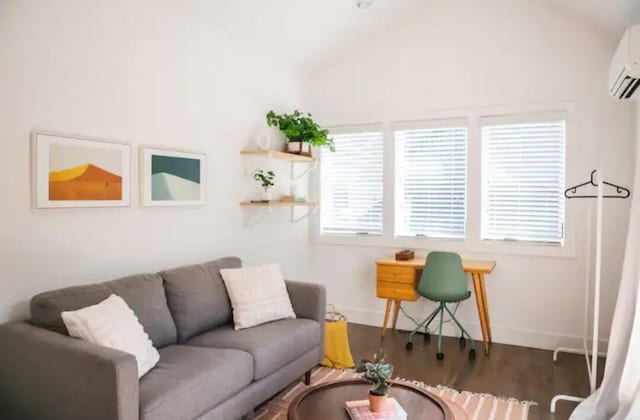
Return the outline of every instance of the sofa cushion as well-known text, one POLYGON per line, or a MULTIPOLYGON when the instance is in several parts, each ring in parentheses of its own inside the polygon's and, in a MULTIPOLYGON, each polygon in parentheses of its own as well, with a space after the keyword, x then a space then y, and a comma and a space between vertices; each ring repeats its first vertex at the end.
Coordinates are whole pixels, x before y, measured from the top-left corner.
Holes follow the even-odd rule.
POLYGON ((160 362, 140 380, 139 392, 140 410, 140 419, 193 419, 203 414, 250 384, 253 376, 253 363, 251 355, 240 350, 203 348, 180 345, 171 345, 160 350, 160 362))
POLYGON ((159 360, 159 354, 133 311, 120 296, 113 294, 101 303, 73 311, 62 312, 61 316, 70 335, 101 346, 116 349, 136 356, 138 379, 148 372, 159 360))
POLYGON ((232 269, 219 270, 223 280, 232 306, 234 327, 236 330, 248 328, 272 321, 288 318, 296 318, 286 286, 285 281, 282 276, 279 264, 269 264, 260 266, 232 269))
POLYGON ((112 294, 111 290, 104 284, 94 284, 96 285, 77 286, 54 290, 38 294, 32 297, 30 304, 31 318, 31 324, 67 335, 68 333, 61 316, 62 311, 71 311, 97 304, 103 301, 112 294))
POLYGON ((176 325, 179 342, 184 342, 195 335, 227 323, 232 319, 230 302, 223 282, 219 273, 220 269, 231 268, 237 268, 241 266, 241 260, 234 257, 227 257, 201 264, 186 266, 160 272, 164 282, 168 305, 176 325))
POLYGON ((168 307, 162 279, 158 274, 141 274, 127 277, 105 283, 113 293, 121 297, 131 307, 151 339, 155 347, 163 347, 167 345, 177 343, 177 333, 175 324, 168 307))
POLYGON ((61 318, 61 312, 76 310, 100 303, 113 294, 120 296, 134 312, 155 346, 160 347, 177 342, 176 328, 168 308, 161 277, 156 274, 139 274, 108 282, 93 285, 77 286, 45 292, 34 296, 31 300, 31 322, 35 325, 65 334, 69 334, 61 318))
POLYGON ((305 319, 284 319, 241 330, 234 330, 232 325, 226 325, 192 338, 186 343, 191 346, 203 346, 211 348, 229 348, 243 350, 253 355, 254 371, 254 379, 258 380, 276 371, 320 344, 321 327, 316 321, 305 319))

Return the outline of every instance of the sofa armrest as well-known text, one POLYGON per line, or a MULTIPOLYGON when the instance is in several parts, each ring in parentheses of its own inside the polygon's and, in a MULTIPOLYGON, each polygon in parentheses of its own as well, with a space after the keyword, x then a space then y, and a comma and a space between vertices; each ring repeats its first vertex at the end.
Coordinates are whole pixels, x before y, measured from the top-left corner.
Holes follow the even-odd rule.
POLYGON ((287 290, 295 313, 297 317, 311 319, 323 324, 325 319, 326 309, 326 292, 324 286, 318 284, 290 281, 286 281, 287 290))
POLYGON ((317 363, 321 362, 324 352, 326 301, 326 291, 324 286, 318 284, 290 281, 286 281, 287 290, 295 313, 298 318, 305 318, 314 320, 318 322, 320 326, 320 339, 317 351, 318 356, 317 363))
POLYGON ((0 412, 8 418, 85 419, 100 419, 137 420, 139 416, 139 384, 135 357, 127 353, 97 345, 34 326, 23 322, 0 325, 0 412))

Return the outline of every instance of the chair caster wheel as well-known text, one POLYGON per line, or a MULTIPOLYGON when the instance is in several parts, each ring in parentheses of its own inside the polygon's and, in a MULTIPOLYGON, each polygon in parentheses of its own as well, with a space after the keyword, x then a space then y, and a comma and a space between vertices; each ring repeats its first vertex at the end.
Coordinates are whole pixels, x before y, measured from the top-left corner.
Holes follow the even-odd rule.
POLYGON ((459 341, 460 349, 464 349, 466 346, 466 339, 463 337, 465 336, 461 336, 459 341))
POLYGON ((406 350, 412 350, 412 342, 407 342, 406 345, 406 350))
POLYGON ((443 360, 444 358, 444 353, 437 353, 436 357, 438 361, 439 360, 443 360))
POLYGON ((470 349, 469 354, 469 360, 475 360, 476 354, 476 353, 475 349, 470 349))
POLYGON ((431 334, 427 332, 425 332, 424 339, 424 340, 426 343, 430 343, 431 338, 431 334))

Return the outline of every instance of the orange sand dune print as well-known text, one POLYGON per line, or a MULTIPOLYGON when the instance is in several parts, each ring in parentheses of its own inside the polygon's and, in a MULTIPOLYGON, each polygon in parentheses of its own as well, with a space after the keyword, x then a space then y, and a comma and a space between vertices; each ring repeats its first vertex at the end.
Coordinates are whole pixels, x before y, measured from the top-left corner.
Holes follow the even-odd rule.
POLYGON ((114 174, 92 164, 86 164, 79 166, 57 171, 53 171, 49 173, 49 200, 58 201, 101 200, 122 200, 122 177, 114 174))

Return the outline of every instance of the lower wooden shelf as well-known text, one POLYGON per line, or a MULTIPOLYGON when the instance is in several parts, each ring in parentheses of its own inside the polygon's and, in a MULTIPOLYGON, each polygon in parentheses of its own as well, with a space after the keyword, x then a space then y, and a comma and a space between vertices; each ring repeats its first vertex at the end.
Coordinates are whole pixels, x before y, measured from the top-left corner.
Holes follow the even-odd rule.
POLYGON ((263 219, 268 214, 272 212, 273 208, 289 208, 291 212, 290 219, 291 223, 296 223, 305 219, 317 211, 319 204, 318 202, 285 202, 281 201, 263 202, 249 202, 240 202, 241 206, 248 209, 245 213, 245 219, 244 223, 245 227, 253 226, 263 219), (307 209, 302 216, 296 214, 296 208, 300 208, 307 209))

